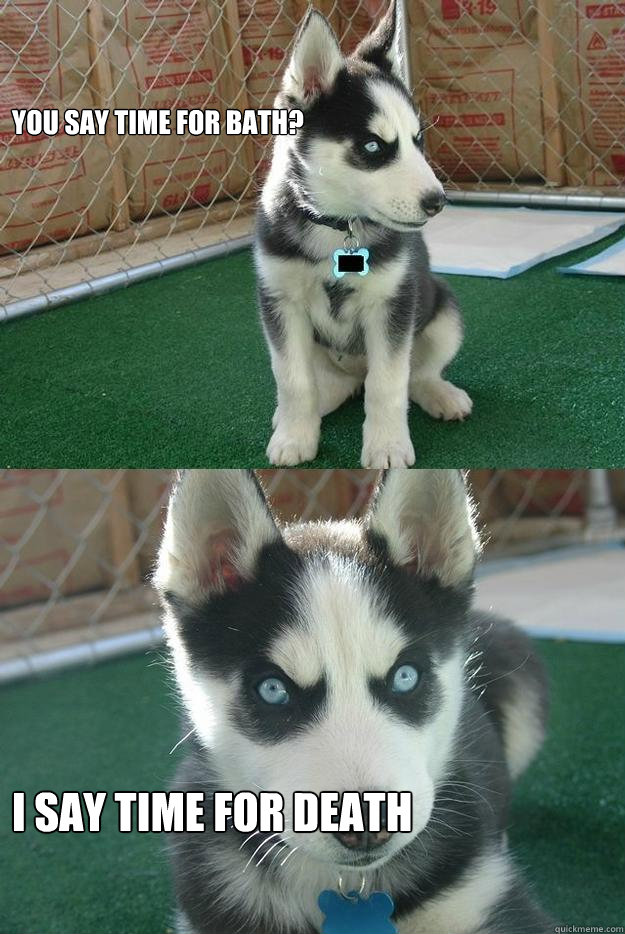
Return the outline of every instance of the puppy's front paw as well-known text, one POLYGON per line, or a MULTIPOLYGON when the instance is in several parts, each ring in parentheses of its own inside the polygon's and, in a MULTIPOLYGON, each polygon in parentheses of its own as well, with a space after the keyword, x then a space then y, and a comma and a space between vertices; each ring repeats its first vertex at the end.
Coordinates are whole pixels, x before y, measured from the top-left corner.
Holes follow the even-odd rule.
POLYGON ((429 414, 434 418, 446 420, 463 420, 471 414, 473 404, 471 398, 464 390, 445 380, 438 378, 415 381, 411 386, 410 393, 411 400, 416 402, 429 414))
POLYGON ((266 451, 269 462, 276 466, 294 466, 300 463, 313 460, 317 452, 319 437, 319 424, 307 424, 302 420, 288 422, 278 421, 266 451))
POLYGON ((392 435, 382 431, 371 430, 365 425, 361 458, 362 467, 379 468, 410 466, 415 463, 415 452, 407 428, 402 432, 392 435))

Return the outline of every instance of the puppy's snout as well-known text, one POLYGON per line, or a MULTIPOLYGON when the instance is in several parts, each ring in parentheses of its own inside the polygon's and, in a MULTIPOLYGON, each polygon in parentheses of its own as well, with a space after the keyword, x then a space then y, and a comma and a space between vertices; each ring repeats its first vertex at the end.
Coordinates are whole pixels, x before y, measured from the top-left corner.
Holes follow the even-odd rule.
POLYGON ((362 808, 365 826, 365 830, 361 832, 350 831, 344 832, 337 832, 332 835, 346 848, 351 849, 368 850, 375 849, 389 842, 391 837, 390 832, 386 829, 387 821, 386 803, 381 803, 380 808, 380 813, 379 830, 374 831, 368 828, 370 823, 368 805, 363 801, 362 808))
POLYGON ((445 194, 441 191, 429 191, 421 198, 421 207, 425 214, 431 217, 434 216, 442 210, 447 201, 445 194))

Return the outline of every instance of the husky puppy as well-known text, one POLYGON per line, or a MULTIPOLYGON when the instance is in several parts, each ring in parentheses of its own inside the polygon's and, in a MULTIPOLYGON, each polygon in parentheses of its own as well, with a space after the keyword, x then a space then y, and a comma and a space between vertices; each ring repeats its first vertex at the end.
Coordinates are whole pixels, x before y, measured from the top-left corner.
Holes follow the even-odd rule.
POLYGON ((275 106, 304 111, 304 125, 295 136, 276 137, 273 159, 259 205, 255 252, 260 310, 277 388, 277 403, 267 455, 273 465, 293 465, 316 457, 321 420, 364 385, 365 416, 361 462, 365 467, 408 466, 416 460, 406 418, 410 398, 435 418, 464 420, 473 406, 468 394, 442 378, 442 372, 460 348, 463 330, 458 304, 448 287, 430 273, 428 255, 419 228, 442 209, 446 197, 423 153, 423 125, 402 78, 397 48, 395 3, 377 28, 347 59, 342 55, 332 28, 321 14, 311 10, 299 31, 275 106), (369 250, 369 274, 348 273, 338 279, 333 272, 333 253, 344 246, 349 221, 360 247, 369 250))
POLYGON ((392 469, 381 478, 365 520, 278 526, 253 473, 241 471, 191 471, 183 475, 171 499, 155 580, 164 604, 166 631, 190 733, 190 751, 178 774, 176 788, 205 794, 206 831, 171 835, 179 934, 318 934, 323 924, 317 898, 326 889, 382 891, 394 899, 393 922, 400 934, 544 934, 553 929, 529 896, 508 851, 505 826, 512 783, 533 758, 543 739, 547 705, 544 673, 527 637, 509 622, 471 610, 473 568, 478 546, 471 508, 460 472, 392 469), (298 833, 289 828, 293 791, 412 791, 412 832, 298 833), (212 831, 211 796, 217 791, 280 791, 285 801, 286 830, 282 835, 212 831))

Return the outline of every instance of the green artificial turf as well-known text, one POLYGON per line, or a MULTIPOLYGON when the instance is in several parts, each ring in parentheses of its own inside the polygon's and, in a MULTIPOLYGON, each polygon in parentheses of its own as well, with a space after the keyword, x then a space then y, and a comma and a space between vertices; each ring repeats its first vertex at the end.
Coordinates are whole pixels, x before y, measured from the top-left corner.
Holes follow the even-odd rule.
MULTIPOLYGON (((29 824, 24 834, 12 834, 10 827, 10 795, 13 790, 25 790, 29 803, 39 790, 153 790, 165 788, 183 749, 168 755, 178 736, 178 714, 164 667, 141 655, 0 689, 0 929, 3 934, 165 934, 171 920, 172 894, 160 834, 118 833, 115 807, 105 806, 100 834, 40 834, 29 824)), ((623 896, 625 819, 623 754, 625 734, 623 717, 625 646, 543 641, 538 644, 551 673, 553 701, 549 738, 541 754, 517 787, 511 822, 510 845, 543 904, 561 923, 616 925, 625 923, 623 896)))
MULTIPOLYGON (((16 467, 97 467, 264 466, 275 393, 268 358, 257 318, 252 256, 246 251, 37 316, 8 323, 0 329, 3 416, 2 465, 16 467)), ((625 287, 619 278, 560 275, 555 267, 584 259, 623 234, 540 265, 510 280, 448 276, 466 311, 466 342, 448 374, 474 397, 474 414, 465 424, 436 422, 412 405, 410 423, 419 466, 508 467, 621 467, 625 459, 625 382, 623 378, 623 342, 625 338, 625 287)), ((313 466, 352 467, 359 464, 363 410, 361 398, 352 400, 324 420, 319 455, 313 466)))

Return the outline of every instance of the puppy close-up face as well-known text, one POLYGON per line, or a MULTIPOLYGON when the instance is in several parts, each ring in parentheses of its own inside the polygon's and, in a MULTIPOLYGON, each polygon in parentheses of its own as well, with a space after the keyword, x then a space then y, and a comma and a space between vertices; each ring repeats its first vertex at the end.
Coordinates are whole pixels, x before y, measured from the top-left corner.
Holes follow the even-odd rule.
POLYGON ((371 867, 382 864, 422 831, 431 817, 436 789, 451 749, 465 689, 466 621, 475 542, 461 478, 453 472, 392 473, 382 485, 366 521, 278 528, 252 475, 229 471, 189 474, 173 498, 156 580, 167 602, 167 628, 185 704, 198 739, 215 754, 221 786, 230 790, 277 791, 285 798, 285 833, 275 840, 336 865, 371 867), (300 791, 409 791, 412 795, 412 832, 366 834, 296 833, 290 828, 293 792, 300 791), (447 498, 443 513, 436 504, 440 493, 447 498), (445 536, 452 523, 455 535, 445 536))
POLYGON ((283 80, 282 95, 287 106, 301 108, 304 112, 304 126, 290 142, 290 155, 304 205, 321 214, 365 217, 397 230, 413 229, 424 224, 444 207, 445 195, 424 154, 424 127, 409 90, 404 83, 397 48, 396 9, 392 6, 376 30, 361 43, 349 58, 343 56, 331 27, 321 15, 313 11, 302 26, 283 80))

